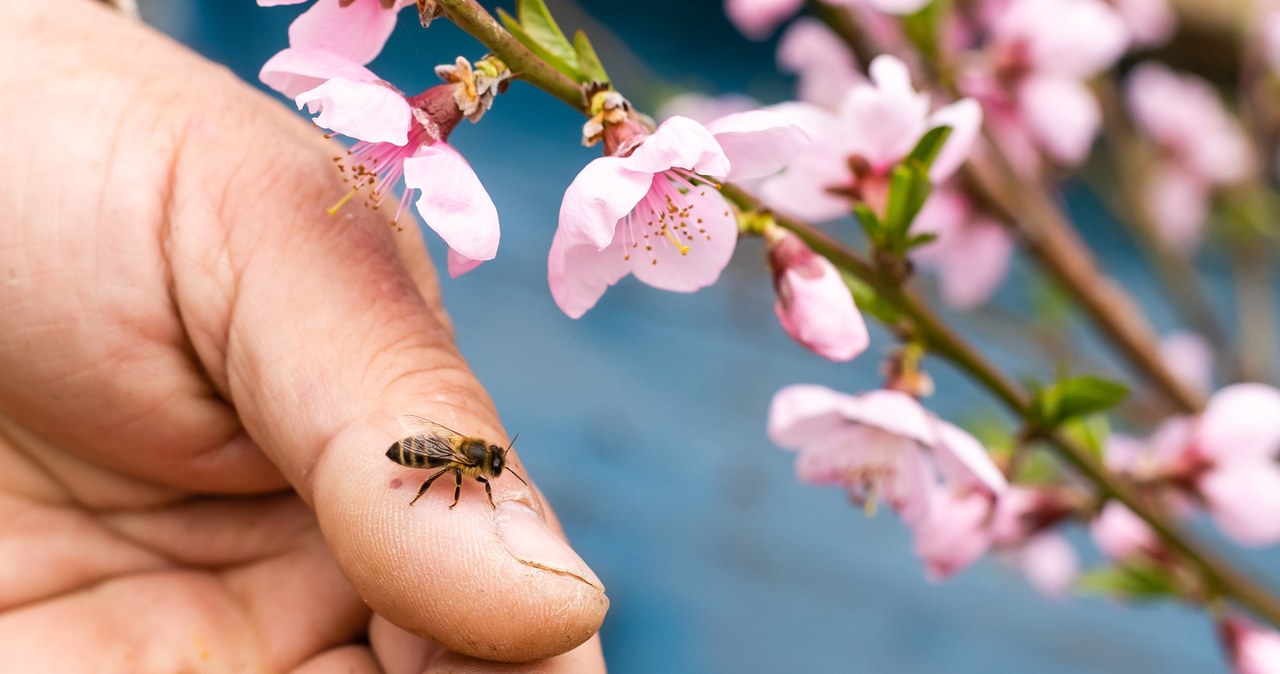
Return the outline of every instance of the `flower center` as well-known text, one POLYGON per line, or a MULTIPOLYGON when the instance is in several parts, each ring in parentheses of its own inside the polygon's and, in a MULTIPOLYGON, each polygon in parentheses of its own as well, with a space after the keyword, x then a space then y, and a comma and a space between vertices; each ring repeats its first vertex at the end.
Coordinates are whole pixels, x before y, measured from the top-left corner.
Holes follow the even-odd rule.
MULTIPOLYGON (((418 148, 435 141, 434 136, 422 125, 414 120, 406 145, 400 146, 389 143, 358 142, 342 155, 333 158, 344 181, 351 186, 349 191, 325 211, 332 217, 358 194, 364 193, 364 206, 372 210, 379 209, 387 192, 393 188, 403 175, 403 161, 414 155, 418 148)), ((409 200, 410 190, 406 189, 402 194, 391 225, 400 230, 399 220, 409 200)))
POLYGON ((711 240, 698 209, 706 207, 705 197, 707 188, 719 188, 703 178, 684 169, 671 169, 655 175, 649 190, 637 205, 625 218, 624 260, 630 261, 633 253, 639 253, 641 246, 653 266, 659 262, 654 246, 670 246, 682 256, 689 254, 698 239, 711 240))

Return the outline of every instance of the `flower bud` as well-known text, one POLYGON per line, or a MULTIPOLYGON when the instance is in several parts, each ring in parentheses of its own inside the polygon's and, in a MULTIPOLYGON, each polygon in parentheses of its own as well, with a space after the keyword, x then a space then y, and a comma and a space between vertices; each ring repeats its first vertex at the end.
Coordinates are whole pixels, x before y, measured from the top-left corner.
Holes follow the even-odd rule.
POLYGON ((819 355, 835 361, 848 361, 864 351, 870 343, 867 329, 847 287, 836 268, 827 260, 810 249, 796 236, 775 226, 766 232, 769 249, 769 262, 773 274, 776 293, 775 312, 783 328, 793 339, 819 355))

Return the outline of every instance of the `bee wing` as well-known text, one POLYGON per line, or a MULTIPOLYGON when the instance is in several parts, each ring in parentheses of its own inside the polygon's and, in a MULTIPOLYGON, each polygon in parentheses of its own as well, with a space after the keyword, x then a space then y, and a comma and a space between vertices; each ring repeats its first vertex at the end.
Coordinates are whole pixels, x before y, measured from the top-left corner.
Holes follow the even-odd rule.
POLYGON ((460 440, 466 436, 443 425, 417 415, 406 414, 399 417, 400 423, 405 430, 412 433, 425 433, 439 436, 450 441, 460 440))
POLYGON ((457 461, 463 459, 457 448, 465 436, 440 424, 416 415, 402 415, 400 419, 401 425, 413 435, 400 441, 406 452, 450 461, 457 461))

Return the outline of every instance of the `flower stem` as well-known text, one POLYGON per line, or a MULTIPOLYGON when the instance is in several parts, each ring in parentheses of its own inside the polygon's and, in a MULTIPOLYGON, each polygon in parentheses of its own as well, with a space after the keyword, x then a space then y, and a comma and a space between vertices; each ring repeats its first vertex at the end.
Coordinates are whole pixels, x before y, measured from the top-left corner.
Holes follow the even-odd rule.
POLYGON ((488 48, 509 67, 516 77, 534 85, 580 112, 586 112, 587 103, 581 87, 566 76, 539 58, 514 37, 486 10, 474 0, 436 0, 437 5, 445 16, 488 48))
MULTIPOLYGON (((926 344, 932 351, 975 379, 1019 417, 1030 424, 1034 418, 1031 399, 1025 390, 1001 372, 970 344, 956 334, 929 308, 901 285, 887 282, 873 263, 847 248, 808 223, 774 213, 774 222, 794 233, 833 264, 873 287, 881 297, 910 320, 914 338, 926 344)), ((1203 545, 1180 530, 1160 511, 1150 506, 1133 487, 1109 472, 1079 443, 1055 431, 1040 431, 1039 437, 1048 443, 1050 449, 1097 489, 1102 496, 1119 501, 1144 520, 1169 547, 1182 555, 1198 571, 1208 587, 1215 593, 1232 598, 1275 625, 1280 627, 1280 600, 1268 590, 1240 572, 1203 545)), ((757 199, 734 185, 724 184, 721 193, 745 211, 764 208, 757 199)))

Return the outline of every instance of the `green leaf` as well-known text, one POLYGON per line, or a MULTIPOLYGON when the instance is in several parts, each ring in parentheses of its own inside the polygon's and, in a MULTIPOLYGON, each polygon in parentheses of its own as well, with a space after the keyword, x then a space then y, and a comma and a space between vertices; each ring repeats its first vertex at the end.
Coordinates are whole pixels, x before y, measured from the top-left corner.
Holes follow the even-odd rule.
POLYGON ((1101 461, 1105 451, 1105 447, 1111 432, 1109 423, 1106 416, 1102 414, 1092 414, 1073 419, 1064 423, 1061 428, 1066 435, 1075 440, 1088 450, 1095 459, 1101 461))
POLYGON ((879 219, 871 208, 864 203, 859 202, 854 204, 853 210, 860 224, 869 239, 873 244, 878 245, 883 241, 883 233, 884 229, 881 224, 879 219))
POLYGON ((578 70, 576 62, 571 63, 558 56, 547 49, 526 32, 517 19, 502 9, 498 9, 498 15, 508 32, 539 58, 547 63, 558 71, 576 81, 581 80, 581 75, 578 70))
POLYGON ((583 78, 583 83, 599 83, 606 84, 610 81, 604 68, 587 36, 583 30, 578 30, 574 36, 573 43, 580 72, 583 78))
POLYGON ((938 237, 937 233, 931 232, 926 232, 911 236, 906 240, 905 245, 906 250, 910 250, 915 248, 935 241, 938 237))
POLYGON ((1177 595, 1174 579, 1164 567, 1146 559, 1136 559, 1125 562, 1114 567, 1105 567, 1090 570, 1080 575, 1076 581, 1076 589, 1086 593, 1101 594, 1131 600, 1152 600, 1177 595))
POLYGON ((522 27, 527 35, 563 61, 578 70, 578 65, 576 52, 566 36, 557 25, 543 0, 518 0, 517 13, 522 27))
POLYGON ((1038 422, 1043 428, 1050 429, 1057 428, 1068 421, 1107 410, 1122 401, 1128 395, 1128 388, 1122 384, 1094 376, 1082 376, 1061 380, 1047 387, 1042 387, 1035 391, 1034 408, 1038 422))
POLYGON ((909 248, 907 235, 913 222, 933 189, 932 183, 925 168, 919 162, 909 161, 895 166, 891 174, 886 213, 882 229, 885 235, 884 243, 892 252, 905 253, 909 248))
POLYGON ((903 162, 909 164, 918 164, 926 173, 932 165, 940 151, 952 132, 952 127, 944 125, 932 128, 923 135, 911 152, 903 162))
POLYGON ((892 325, 899 321, 900 316, 896 309, 882 299, 871 286, 847 272, 841 270, 840 274, 845 283, 850 290, 857 306, 863 312, 872 316, 883 323, 892 325))

